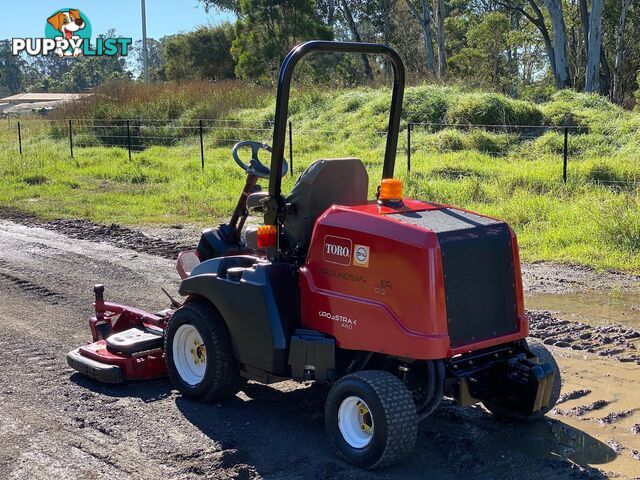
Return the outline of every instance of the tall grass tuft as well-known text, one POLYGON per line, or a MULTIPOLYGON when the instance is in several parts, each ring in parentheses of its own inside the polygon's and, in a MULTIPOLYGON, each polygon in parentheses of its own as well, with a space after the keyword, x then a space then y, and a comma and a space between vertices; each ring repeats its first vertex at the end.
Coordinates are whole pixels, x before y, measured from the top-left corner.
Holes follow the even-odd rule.
POLYGON ((176 120, 181 119, 222 119, 237 109, 263 107, 269 100, 267 89, 239 81, 208 82, 204 81, 176 82, 169 82, 146 85, 134 82, 110 82, 98 88, 93 96, 73 102, 63 104, 52 113, 52 118, 100 119, 105 120, 128 119, 176 120))

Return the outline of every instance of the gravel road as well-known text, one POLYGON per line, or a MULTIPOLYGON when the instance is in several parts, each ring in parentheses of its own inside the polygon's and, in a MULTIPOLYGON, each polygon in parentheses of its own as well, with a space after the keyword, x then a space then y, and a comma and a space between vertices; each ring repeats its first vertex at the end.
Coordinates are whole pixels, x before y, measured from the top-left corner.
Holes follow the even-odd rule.
MULTIPOLYGON (((324 387, 286 382, 269 387, 251 383, 234 400, 220 404, 197 404, 179 397, 164 380, 107 387, 83 378, 66 366, 65 353, 89 339, 87 319, 91 312, 92 284, 106 283, 106 298, 153 309, 167 306, 159 287, 164 286, 174 293, 178 285, 172 258, 181 245, 191 243, 190 237, 177 235, 171 240, 156 240, 137 231, 79 221, 39 222, 29 217, 0 220, 0 479, 103 478, 115 479, 173 478, 306 479, 316 478, 391 479, 435 478, 499 479, 632 478, 640 473, 640 407, 639 368, 635 361, 619 362, 619 356, 632 354, 637 340, 627 327, 621 330, 623 355, 599 354, 605 347, 594 343, 594 352, 552 345, 564 374, 564 402, 545 421, 524 425, 498 422, 480 407, 461 409, 447 402, 420 426, 417 448, 411 458, 396 467, 373 473, 355 469, 336 459, 325 440, 323 418, 324 387)), ((548 330, 549 344, 557 344, 560 333, 548 330)), ((540 322, 553 322, 542 311, 540 322)), ((623 279, 634 286, 634 276, 623 279)))

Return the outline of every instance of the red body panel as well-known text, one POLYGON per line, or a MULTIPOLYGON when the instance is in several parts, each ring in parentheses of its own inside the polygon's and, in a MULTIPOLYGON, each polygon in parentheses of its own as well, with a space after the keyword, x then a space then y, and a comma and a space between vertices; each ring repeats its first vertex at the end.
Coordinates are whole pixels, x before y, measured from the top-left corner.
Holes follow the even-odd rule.
POLYGON ((93 343, 84 346, 79 349, 81 355, 101 363, 120 367, 123 377, 127 380, 153 379, 163 377, 167 375, 163 349, 157 349, 130 355, 112 352, 107 349, 105 340, 100 338, 99 329, 101 324, 110 324, 113 333, 121 332, 133 328, 148 328, 164 330, 168 320, 140 309, 114 303, 101 301, 94 304, 96 315, 89 320, 93 343))
POLYGON ((160 378, 166 376, 166 369, 163 351, 159 349, 147 352, 142 355, 127 355, 110 352, 107 348, 105 340, 101 340, 79 348, 81 355, 104 364, 115 365, 121 368, 123 376, 126 380, 136 380, 160 378))
POLYGON ((340 348, 377 352, 415 359, 440 359, 526 337, 528 330, 522 298, 522 287, 515 236, 512 231, 519 325, 516 333, 451 349, 448 335, 444 287, 440 248, 436 233, 428 229, 396 220, 385 214, 443 208, 442 205, 406 200, 402 208, 379 207, 375 202, 353 207, 333 206, 317 219, 305 265, 300 270, 301 317, 303 326, 334 336, 340 348))

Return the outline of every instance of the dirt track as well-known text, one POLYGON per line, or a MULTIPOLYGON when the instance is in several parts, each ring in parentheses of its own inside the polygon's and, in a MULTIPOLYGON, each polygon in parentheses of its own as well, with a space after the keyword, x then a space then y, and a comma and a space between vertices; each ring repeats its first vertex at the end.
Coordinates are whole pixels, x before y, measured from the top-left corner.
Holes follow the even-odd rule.
MULTIPOLYGON (((270 478, 283 479, 314 478, 427 478, 442 479, 633 478, 640 474, 640 368, 635 361, 619 362, 620 356, 633 355, 638 342, 629 329, 614 334, 599 333, 620 340, 622 353, 597 355, 607 348, 595 343, 593 352, 552 346, 563 371, 565 400, 547 420, 529 425, 499 423, 479 407, 461 409, 447 403, 421 425, 416 453, 402 465, 373 474, 349 467, 336 458, 325 440, 323 422, 324 388, 287 382, 271 387, 252 384, 233 401, 220 405, 199 405, 178 397, 164 380, 120 386, 102 386, 76 375, 65 363, 65 352, 87 340, 92 284, 106 283, 108 298, 153 309, 167 306, 159 286, 175 291, 177 283, 171 258, 180 241, 164 242, 145 240, 136 232, 76 223, 43 226, 24 217, 20 222, 0 221, 0 478, 270 478)), ((552 273, 541 273, 533 267, 524 276, 530 286, 535 278, 552 285, 552 273)), ((622 282, 634 286, 634 277, 624 276, 622 282)))

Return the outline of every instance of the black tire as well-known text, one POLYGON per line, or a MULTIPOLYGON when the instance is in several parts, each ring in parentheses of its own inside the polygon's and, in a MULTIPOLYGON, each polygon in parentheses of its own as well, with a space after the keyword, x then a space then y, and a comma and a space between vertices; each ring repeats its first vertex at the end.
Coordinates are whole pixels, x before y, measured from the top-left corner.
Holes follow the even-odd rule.
POLYGON ((340 456, 350 463, 362 468, 372 469, 391 465, 412 452, 416 442, 418 421, 415 405, 410 392, 402 381, 389 372, 371 370, 353 373, 342 378, 334 384, 328 395, 325 406, 325 424, 328 437, 340 456), (346 441, 339 427, 339 410, 343 401, 352 396, 357 396, 365 402, 373 420, 373 433, 368 445, 357 449, 346 441))
POLYGON ((525 421, 533 421, 543 418, 548 412, 554 408, 560 396, 562 382, 560 369, 552 354, 541 341, 534 339, 528 339, 527 343, 529 349, 538 359, 539 363, 546 363, 550 364, 554 373, 554 379, 549 404, 544 408, 533 414, 526 416, 513 411, 507 408, 498 400, 483 402, 483 405, 496 417, 510 420, 525 421))
POLYGON ((224 320, 210 302, 201 298, 196 298, 177 310, 170 320, 166 329, 164 349, 167 369, 171 383, 181 394, 194 400, 205 402, 223 400, 234 396, 240 390, 241 382, 238 365, 233 355, 230 339, 224 320), (203 379, 195 385, 191 385, 185 382, 176 368, 172 346, 178 328, 188 323, 194 327, 201 336, 206 352, 206 365, 203 379))

